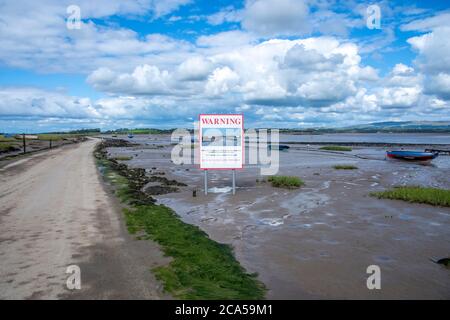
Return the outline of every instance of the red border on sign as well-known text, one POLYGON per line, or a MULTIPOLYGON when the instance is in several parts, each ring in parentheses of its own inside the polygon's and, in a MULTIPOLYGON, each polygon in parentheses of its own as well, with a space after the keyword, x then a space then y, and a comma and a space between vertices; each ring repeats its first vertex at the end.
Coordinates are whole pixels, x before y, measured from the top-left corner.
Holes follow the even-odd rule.
POLYGON ((243 169, 244 158, 245 154, 244 137, 244 116, 241 112, 241 114, 199 114, 199 140, 198 138, 199 146, 199 157, 200 161, 199 165, 199 169, 204 170, 239 170, 243 169), (241 118, 241 148, 242 150, 241 167, 229 168, 202 168, 201 151, 201 145, 202 141, 201 136, 202 132, 201 123, 201 117, 204 116, 240 116, 241 118))

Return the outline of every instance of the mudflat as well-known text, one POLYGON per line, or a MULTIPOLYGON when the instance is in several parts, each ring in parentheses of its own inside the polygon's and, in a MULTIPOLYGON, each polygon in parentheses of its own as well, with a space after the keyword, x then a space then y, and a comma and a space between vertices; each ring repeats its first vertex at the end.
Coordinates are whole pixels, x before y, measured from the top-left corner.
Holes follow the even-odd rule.
POLYGON ((177 192, 157 196, 158 201, 174 209, 184 221, 199 226, 214 240, 232 245, 237 259, 249 272, 257 272, 261 281, 268 287, 267 297, 275 299, 363 299, 450 299, 450 270, 431 260, 450 256, 450 208, 382 199, 370 196, 371 192, 382 191, 398 185, 415 185, 450 189, 450 158, 446 156, 439 157, 431 165, 385 160, 385 147, 354 147, 352 152, 331 152, 319 150, 319 146, 306 147, 294 145, 286 152, 280 152, 280 175, 299 176, 306 184, 300 188, 293 190, 272 187, 261 174, 258 165, 247 165, 237 172, 237 194, 231 195, 231 173, 226 171, 210 171, 208 175, 210 191, 208 195, 203 195, 203 173, 194 165, 174 165, 170 160, 170 137, 141 136, 131 140, 141 145, 130 148, 110 148, 110 156, 131 156, 132 160, 124 162, 129 166, 145 168, 149 174, 160 174, 169 179, 175 179, 188 185, 177 192), (381 290, 369 290, 366 285, 369 265, 378 265, 381 270, 381 290), (358 168, 353 170, 336 170, 335 165, 350 165, 358 168), (193 198, 193 190, 197 191, 193 198))
POLYGON ((162 292, 162 288, 148 269, 166 262, 157 245, 149 241, 137 241, 130 237, 123 224, 120 208, 109 195, 98 174, 92 152, 98 140, 91 139, 83 143, 67 146, 44 153, 31 156, 9 164, 0 169, 0 299, 130 299, 150 299, 169 298, 162 292), (66 270, 69 265, 78 265, 81 270, 81 290, 67 290, 66 282, 70 274, 66 274, 66 270))

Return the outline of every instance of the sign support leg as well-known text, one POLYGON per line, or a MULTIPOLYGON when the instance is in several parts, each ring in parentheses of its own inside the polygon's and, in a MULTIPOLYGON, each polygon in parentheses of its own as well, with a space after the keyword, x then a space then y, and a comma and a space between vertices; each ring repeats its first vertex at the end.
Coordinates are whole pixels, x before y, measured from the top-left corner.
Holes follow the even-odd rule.
POLYGON ((235 171, 233 168, 232 173, 232 193, 234 196, 236 192, 235 188, 236 190, 235 177, 235 171))
POLYGON ((204 170, 204 192, 206 196, 208 193, 208 180, 207 176, 208 176, 207 170, 204 170))

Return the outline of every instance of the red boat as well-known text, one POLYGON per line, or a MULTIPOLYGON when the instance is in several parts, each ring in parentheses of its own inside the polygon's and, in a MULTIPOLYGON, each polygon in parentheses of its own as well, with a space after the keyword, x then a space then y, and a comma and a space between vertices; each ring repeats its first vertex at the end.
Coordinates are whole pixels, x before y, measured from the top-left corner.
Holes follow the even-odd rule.
POLYGON ((387 157, 390 158, 405 160, 414 161, 430 161, 434 159, 438 156, 438 153, 427 152, 413 151, 399 150, 401 151, 387 151, 387 157))

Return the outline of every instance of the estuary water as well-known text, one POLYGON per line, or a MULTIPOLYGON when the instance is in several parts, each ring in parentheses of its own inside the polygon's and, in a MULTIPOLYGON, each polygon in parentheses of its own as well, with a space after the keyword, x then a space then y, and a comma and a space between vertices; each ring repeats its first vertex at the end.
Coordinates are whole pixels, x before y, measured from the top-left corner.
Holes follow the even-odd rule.
POLYGON ((450 145, 450 134, 444 133, 330 133, 332 134, 304 135, 284 134, 280 134, 280 142, 309 142, 316 143, 325 142, 366 143, 384 143, 407 144, 435 144, 450 145))

